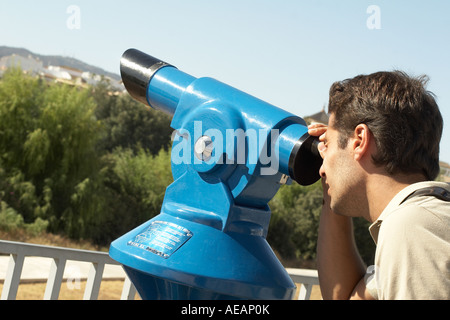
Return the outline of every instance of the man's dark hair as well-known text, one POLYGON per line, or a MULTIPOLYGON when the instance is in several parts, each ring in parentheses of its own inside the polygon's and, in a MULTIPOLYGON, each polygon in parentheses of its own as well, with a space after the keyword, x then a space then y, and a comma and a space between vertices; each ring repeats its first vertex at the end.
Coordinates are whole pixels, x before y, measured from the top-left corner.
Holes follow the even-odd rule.
POLYGON ((329 112, 335 115, 335 127, 340 132, 339 145, 342 149, 347 145, 348 139, 357 125, 362 123, 367 125, 375 138, 378 153, 372 157, 375 165, 384 166, 388 173, 423 173, 430 180, 434 180, 439 173, 439 145, 443 128, 443 120, 433 94, 425 89, 428 79, 425 75, 415 79, 400 71, 392 72, 379 72, 368 75, 360 75, 354 78, 334 83, 330 88, 329 107, 329 112))

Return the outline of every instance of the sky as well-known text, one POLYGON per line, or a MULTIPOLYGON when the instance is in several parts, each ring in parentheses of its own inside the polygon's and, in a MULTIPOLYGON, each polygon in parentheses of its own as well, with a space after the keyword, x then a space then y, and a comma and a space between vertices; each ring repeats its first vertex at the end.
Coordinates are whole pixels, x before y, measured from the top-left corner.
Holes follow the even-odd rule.
POLYGON ((315 0, 145 0, 110 1, 98 0, 38 0, 0 0, 0 45, 25 48, 35 53, 47 55, 61 55, 75 58, 118 74, 121 54, 128 48, 136 48, 167 62, 196 77, 212 77, 301 117, 314 114, 327 105, 329 88, 333 82, 378 71, 402 70, 414 76, 427 75, 430 79, 427 89, 434 93, 444 119, 444 130, 441 142, 441 161, 450 162, 450 1, 442 0, 419 1, 415 0, 315 0))

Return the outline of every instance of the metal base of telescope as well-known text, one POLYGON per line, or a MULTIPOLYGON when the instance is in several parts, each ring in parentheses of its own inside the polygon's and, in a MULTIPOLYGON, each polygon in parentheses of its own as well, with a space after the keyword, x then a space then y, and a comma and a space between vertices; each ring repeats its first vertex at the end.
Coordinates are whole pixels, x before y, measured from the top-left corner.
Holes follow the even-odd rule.
POLYGON ((232 232, 226 233, 213 227, 174 217, 163 213, 111 243, 110 256, 124 265, 125 271, 143 299, 168 299, 173 300, 220 299, 291 299, 295 293, 295 285, 275 255, 264 237, 232 232))

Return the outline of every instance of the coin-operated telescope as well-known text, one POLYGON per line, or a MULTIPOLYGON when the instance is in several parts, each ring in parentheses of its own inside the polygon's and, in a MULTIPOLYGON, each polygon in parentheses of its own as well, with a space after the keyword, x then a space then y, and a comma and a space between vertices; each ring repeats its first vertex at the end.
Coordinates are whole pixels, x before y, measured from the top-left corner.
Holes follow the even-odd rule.
POLYGON ((110 256, 122 264, 127 274, 143 299, 291 299, 295 292, 295 285, 273 252, 266 240, 271 213, 268 204, 282 184, 288 184, 294 180, 303 186, 317 182, 322 161, 317 149, 318 139, 308 135, 306 124, 303 119, 211 78, 195 78, 160 60, 130 48, 123 55, 121 62, 121 75, 126 89, 136 100, 172 116, 171 126, 174 130, 171 160, 174 182, 167 187, 160 214, 114 241, 110 248, 110 256))

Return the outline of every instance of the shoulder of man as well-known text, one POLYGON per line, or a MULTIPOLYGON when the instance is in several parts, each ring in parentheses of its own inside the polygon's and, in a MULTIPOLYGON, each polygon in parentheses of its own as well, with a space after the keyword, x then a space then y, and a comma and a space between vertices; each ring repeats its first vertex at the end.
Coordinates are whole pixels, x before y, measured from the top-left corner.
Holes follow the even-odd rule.
POLYGON ((376 280, 380 298, 416 298, 425 296, 434 297, 437 293, 437 298, 444 296, 450 298, 449 288, 450 282, 449 267, 450 260, 448 254, 450 250, 450 203, 435 196, 422 194, 411 197, 404 201, 395 209, 385 216, 380 227, 375 261, 376 267, 376 280))

